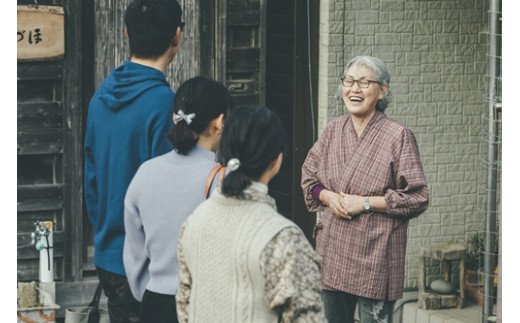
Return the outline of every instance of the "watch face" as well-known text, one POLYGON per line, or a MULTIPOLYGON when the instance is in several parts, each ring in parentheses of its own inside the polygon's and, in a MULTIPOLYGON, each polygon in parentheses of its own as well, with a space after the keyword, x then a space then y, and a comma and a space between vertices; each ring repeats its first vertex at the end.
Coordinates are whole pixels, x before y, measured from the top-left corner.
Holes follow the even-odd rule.
POLYGON ((364 206, 364 210, 368 211, 370 207, 368 203, 365 203, 364 206))

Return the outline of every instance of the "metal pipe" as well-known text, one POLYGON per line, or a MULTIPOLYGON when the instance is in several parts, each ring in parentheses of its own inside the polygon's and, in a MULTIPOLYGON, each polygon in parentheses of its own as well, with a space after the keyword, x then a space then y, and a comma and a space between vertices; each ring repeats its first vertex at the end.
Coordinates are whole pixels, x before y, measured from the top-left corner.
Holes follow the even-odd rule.
POLYGON ((493 315, 493 293, 494 295, 493 283, 495 262, 494 258, 495 248, 496 218, 497 205, 497 180, 498 170, 494 163, 498 158, 497 140, 498 136, 498 128, 496 120, 500 111, 495 103, 497 83, 497 68, 498 46, 496 37, 498 30, 498 14, 500 10, 500 5, 499 0, 490 0, 489 17, 488 72, 489 81, 488 88, 488 141, 488 162, 487 187, 486 206, 487 204, 484 267, 485 278, 482 322, 486 323, 489 317, 493 315))
POLYGON ((39 233, 38 239, 36 244, 36 248, 40 253, 40 263, 39 278, 41 283, 49 283, 54 281, 53 246, 53 222, 49 221, 42 222, 37 222, 37 229, 39 233))

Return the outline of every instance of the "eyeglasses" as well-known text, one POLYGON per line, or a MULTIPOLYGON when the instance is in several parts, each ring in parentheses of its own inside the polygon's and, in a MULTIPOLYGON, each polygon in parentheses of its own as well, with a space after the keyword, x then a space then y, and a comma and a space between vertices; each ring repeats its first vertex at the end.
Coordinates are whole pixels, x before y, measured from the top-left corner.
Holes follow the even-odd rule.
POLYGON ((181 33, 183 31, 185 24, 186 23, 181 21, 179 24, 179 28, 181 29, 181 33))
POLYGON ((368 88, 370 85, 370 83, 376 83, 381 85, 382 83, 378 81, 365 79, 356 80, 343 77, 341 78, 343 86, 350 88, 351 87, 355 84, 353 83, 357 83, 360 88, 368 88))

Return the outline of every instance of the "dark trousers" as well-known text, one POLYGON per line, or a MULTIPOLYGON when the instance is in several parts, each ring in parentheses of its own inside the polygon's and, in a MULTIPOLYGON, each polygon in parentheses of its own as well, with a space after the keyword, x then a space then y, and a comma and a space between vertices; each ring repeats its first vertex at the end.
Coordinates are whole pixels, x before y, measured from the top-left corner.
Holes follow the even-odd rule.
POLYGON ((175 295, 169 295, 161 294, 145 290, 141 304, 141 308, 139 316, 140 320, 140 323, 178 323, 177 315, 176 310, 176 306, 175 295))
POLYGON ((358 311, 361 323, 392 323, 393 317, 393 309, 396 301, 391 301, 377 300, 364 298, 344 292, 323 290, 322 293, 325 315, 329 323, 355 323, 354 316, 356 305, 358 306, 358 311))
POLYGON ((105 294, 108 299, 107 302, 109 315, 111 323, 137 323, 139 319, 138 317, 140 304, 133 296, 130 290, 126 277, 113 273, 107 271, 101 268, 97 267, 97 273, 105 294))

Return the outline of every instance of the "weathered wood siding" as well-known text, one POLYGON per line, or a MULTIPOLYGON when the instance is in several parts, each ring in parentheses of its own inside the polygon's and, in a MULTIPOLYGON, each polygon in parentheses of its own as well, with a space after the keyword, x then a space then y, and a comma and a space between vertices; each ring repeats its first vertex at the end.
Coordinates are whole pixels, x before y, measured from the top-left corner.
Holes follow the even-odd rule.
MULTIPOLYGON (((39 5, 63 6, 65 14, 65 54, 63 58, 52 61, 18 62, 17 88, 18 178, 18 213, 17 217, 18 245, 29 245, 36 220, 54 221, 54 264, 57 287, 57 301, 71 306, 84 303, 94 285, 95 275, 93 263, 92 229, 83 205, 83 153, 84 123, 87 117, 88 102, 95 90, 111 70, 128 59, 128 44, 124 34, 124 11, 130 0, 119 1, 109 0, 82 1, 68 0, 39 0, 39 5), (87 292, 82 282, 89 286, 87 292)), ((166 75, 174 91, 185 80, 200 74, 208 75, 224 83, 230 90, 236 104, 266 104, 281 116, 289 136, 289 150, 281 174, 269 185, 282 213, 294 220, 307 232, 311 228, 306 211, 301 209, 299 182, 300 166, 309 141, 309 108, 306 50, 306 38, 304 3, 294 0, 268 0, 272 10, 267 10, 267 0, 220 0, 216 1, 180 0, 185 24, 180 51, 168 67, 166 75)), ((18 280, 23 281, 38 280, 39 254, 33 246, 18 249, 18 280)), ((17 0, 18 5, 35 5, 33 0, 17 0)), ((312 0, 315 14, 317 0, 312 0)))
MULTIPOLYGON (((81 19, 81 1, 39 1, 38 5, 56 6, 63 7, 65 12, 65 56, 50 60, 22 61, 17 62, 17 249, 17 275, 19 281, 39 280, 39 253, 31 243, 31 234, 35 229, 34 222, 39 221, 54 221, 53 245, 55 281, 76 279, 78 268, 74 263, 73 258, 78 256, 80 242, 73 241, 72 237, 78 229, 78 221, 82 202, 80 197, 81 185, 81 164, 77 162, 80 149, 81 125, 81 114, 80 107, 82 83, 81 71, 81 37, 73 37, 81 34, 81 24, 77 24, 81 19)), ((20 1, 16 4, 38 6, 32 1, 20 1)))
POLYGON ((17 212, 18 246, 28 246, 17 250, 18 269, 18 280, 28 281, 38 279, 39 269, 39 253, 30 243, 35 221, 52 221, 56 224, 54 235, 54 249, 56 278, 61 279, 63 274, 63 183, 63 153, 64 149, 63 108, 61 84, 62 84, 62 62, 53 62, 19 63, 17 70, 17 143, 18 166, 17 183, 17 212))
MULTIPOLYGON (((126 8, 131 1, 129 0, 118 1, 114 0, 95 0, 94 4, 95 20, 95 26, 94 30, 95 38, 94 44, 95 48, 94 53, 95 87, 97 88, 112 69, 122 64, 124 61, 129 59, 129 46, 124 31, 124 13, 126 8)), ((174 90, 185 80, 200 74, 200 48, 199 19, 200 13, 198 0, 178 0, 183 11, 182 18, 186 25, 182 35, 180 50, 167 69, 166 75, 169 82, 174 90)))
MULTIPOLYGON (((236 105, 247 104, 265 105, 265 99, 266 35, 265 31, 266 27, 266 0, 226 0, 225 14, 225 39, 221 39, 221 45, 225 51, 225 57, 222 57, 221 65, 225 70, 225 82, 236 105)), ((220 10, 224 11, 222 5, 220 10)), ((222 18, 221 25, 224 20, 222 18)))

